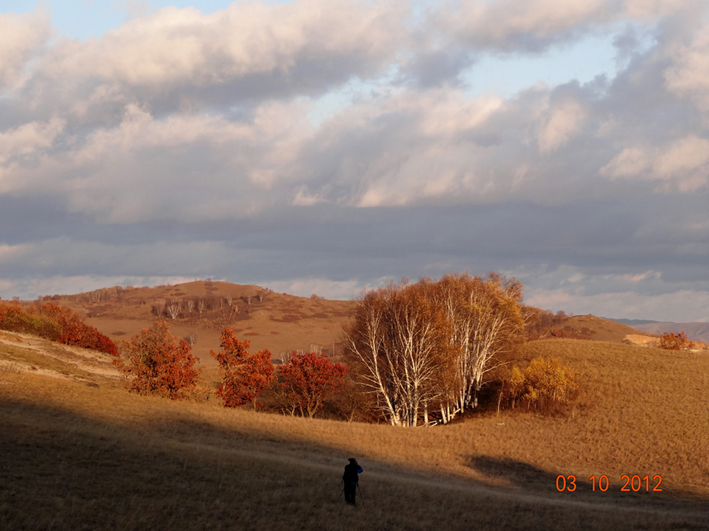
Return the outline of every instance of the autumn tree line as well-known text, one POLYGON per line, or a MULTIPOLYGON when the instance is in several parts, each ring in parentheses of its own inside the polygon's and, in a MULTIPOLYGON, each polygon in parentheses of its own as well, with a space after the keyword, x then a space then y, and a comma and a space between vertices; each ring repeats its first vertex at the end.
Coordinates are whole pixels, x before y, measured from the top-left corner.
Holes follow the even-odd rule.
MULTIPOLYGON (((224 407, 240 407, 249 404, 258 409, 257 399, 265 389, 270 389, 278 401, 277 406, 290 410, 291 414, 298 410, 301 416, 313 417, 324 404, 325 400, 345 387, 346 366, 334 361, 325 356, 312 353, 293 354, 276 370, 270 359, 272 354, 267 350, 250 353, 250 341, 240 341, 231 328, 225 328, 221 335, 219 352, 212 350, 211 354, 219 364, 221 381, 214 394, 221 399, 224 407)), ((124 341, 121 351, 121 357, 114 362, 122 371, 129 391, 145 395, 159 395, 172 399, 189 398, 196 388, 200 371, 195 368, 196 360, 192 354, 190 343, 171 334, 167 321, 159 321, 149 328, 142 330, 129 341, 124 341)))
MULTIPOLYGON (((384 420, 395 426, 442 425, 479 406, 482 388, 496 375, 498 409, 519 407, 542 412, 559 412, 579 395, 579 374, 553 359, 535 358, 524 369, 513 364, 517 351, 527 338, 564 337, 560 326, 569 318, 564 312, 552 313, 523 305, 523 285, 516 279, 490 273, 482 277, 451 273, 437 280, 425 278, 413 283, 403 280, 363 294, 350 324, 344 328, 342 337, 344 365, 320 353, 295 351, 284 356, 282 363, 274 367, 269 350, 250 353, 250 341, 240 341, 230 327, 222 330, 219 352, 210 351, 219 365, 221 383, 213 393, 225 407, 248 407, 313 417, 328 404, 351 421, 357 412, 364 421, 384 420)), ((110 339, 82 321, 77 312, 47 301, 23 306, 17 301, 0 301, 0 329, 32 334, 58 342, 98 350, 114 356, 129 391, 147 395, 160 395, 173 399, 194 398, 200 374, 190 348, 193 341, 172 335, 166 320, 160 320, 117 347, 110 339)), ((209 297, 192 299, 158 299, 152 308, 157 317, 176 318, 179 312, 202 312, 205 308, 238 310, 237 301, 228 297, 209 297)), ((662 335, 658 347, 670 350, 684 350, 694 347, 684 333, 662 335)), ((119 292, 96 290, 96 298, 115 296, 119 292)), ((251 304, 251 297, 241 297, 240 303, 251 304)), ((262 300, 264 293, 253 298, 262 300)))
MULTIPOLYGON (((356 410, 364 410, 364 417, 373 420, 382 419, 396 426, 446 424, 465 412, 479 407, 481 391, 490 373, 510 361, 525 339, 525 326, 539 322, 541 313, 523 305, 522 284, 515 279, 492 273, 485 276, 462 274, 447 275, 438 280, 423 279, 412 284, 406 280, 364 293, 358 305, 353 320, 343 331, 345 365, 313 352, 291 353, 280 366, 273 366, 269 350, 249 353, 249 341, 240 341, 229 327, 222 331, 219 352, 210 352, 219 364, 221 382, 215 393, 225 407, 274 408, 282 412, 312 417, 330 400, 339 396, 341 411, 351 420, 356 410)), ((173 399, 188 397, 197 384, 198 375, 189 342, 171 335, 166 321, 160 321, 122 344, 122 357, 115 362, 121 367, 129 390, 143 394, 160 394, 173 399)), ((535 408, 572 399, 578 387, 575 373, 557 363, 539 363, 525 372, 515 367, 502 378, 508 381, 504 403, 508 407, 523 405, 535 408)))

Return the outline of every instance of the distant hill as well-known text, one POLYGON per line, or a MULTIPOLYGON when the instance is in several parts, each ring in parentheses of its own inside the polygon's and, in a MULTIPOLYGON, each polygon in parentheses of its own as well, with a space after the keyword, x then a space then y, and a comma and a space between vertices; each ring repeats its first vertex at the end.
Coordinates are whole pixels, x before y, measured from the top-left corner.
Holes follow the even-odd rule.
POLYGON ((238 338, 251 341, 251 351, 270 349, 274 362, 290 350, 319 350, 332 354, 341 338, 343 325, 352 317, 356 305, 355 301, 340 301, 301 297, 278 293, 259 286, 200 280, 182 284, 135 288, 112 287, 74 295, 57 295, 46 298, 73 309, 80 313, 86 320, 117 343, 150 326, 158 319, 166 319, 174 334, 186 339, 194 338, 193 353, 207 366, 217 365, 209 353, 211 349, 218 350, 221 331, 227 327, 233 328, 238 338))
MULTIPOLYGON (((80 312, 87 322, 118 343, 161 319, 166 319, 174 334, 189 340, 194 339, 193 352, 205 366, 216 366, 216 361, 209 355, 210 350, 218 350, 221 331, 227 327, 233 328, 238 338, 251 341, 251 351, 269 349, 276 364, 285 353, 294 350, 317 350, 337 358, 343 327, 353 316, 357 303, 353 301, 325 300, 314 296, 309 298, 277 293, 263 287, 205 280, 199 280, 181 284, 152 287, 113 287, 72 295, 55 295, 47 298, 80 312)), ((622 343, 628 335, 653 336, 652 331, 639 331, 638 325, 633 328, 616 320, 600 318, 589 314, 567 318, 558 328, 562 337, 622 343)))
POLYGON ((619 343, 624 342, 627 335, 638 335, 651 336, 654 334, 647 332, 638 332, 638 329, 616 321, 603 318, 590 314, 586 315, 574 316, 565 320, 559 328, 562 336, 575 339, 585 339, 599 341, 615 342, 619 343))
POLYGON ((645 324, 639 324, 633 327, 639 330, 655 334, 660 334, 668 332, 685 332, 689 340, 709 343, 709 323, 705 322, 676 323, 668 322, 652 322, 645 324))
POLYGON ((605 317, 603 318, 605 319, 627 325, 635 328, 639 325, 642 325, 656 323, 660 323, 660 321, 651 320, 629 319, 617 319, 605 317))

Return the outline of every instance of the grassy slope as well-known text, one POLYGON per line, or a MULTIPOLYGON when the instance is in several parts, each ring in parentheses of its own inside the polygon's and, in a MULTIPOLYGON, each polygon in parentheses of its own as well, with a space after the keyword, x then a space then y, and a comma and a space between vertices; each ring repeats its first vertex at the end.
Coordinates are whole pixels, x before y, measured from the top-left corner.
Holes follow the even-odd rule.
MULTIPOLYGON (((530 343, 524 356, 554 355, 583 373, 585 394, 573 418, 547 419, 517 412, 471 416, 458 424, 430 429, 397 429, 384 425, 368 425, 293 418, 220 408, 214 401, 181 403, 129 395, 116 379, 89 371, 67 353, 64 380, 23 372, 0 362, 0 381, 0 528, 107 529, 294 529, 500 529, 609 529, 622 525, 630 529, 703 528, 709 513, 709 468, 705 458, 709 443, 709 424, 705 404, 709 402, 709 356, 595 342, 558 340, 530 343), (340 472, 350 454, 357 456, 366 470, 361 482, 366 498, 355 511, 338 503, 340 472), (663 493, 622 494, 618 492, 620 474, 662 474, 663 493), (574 493, 557 493, 553 483, 558 473, 578 475, 580 488, 574 493), (592 493, 585 478, 606 473, 614 484, 608 493, 592 493)), ((0 360, 22 359, 22 347, 1 343, 0 360)), ((28 354, 38 371, 40 345, 28 354)), ((47 361, 56 369, 63 358, 55 352, 47 361)))

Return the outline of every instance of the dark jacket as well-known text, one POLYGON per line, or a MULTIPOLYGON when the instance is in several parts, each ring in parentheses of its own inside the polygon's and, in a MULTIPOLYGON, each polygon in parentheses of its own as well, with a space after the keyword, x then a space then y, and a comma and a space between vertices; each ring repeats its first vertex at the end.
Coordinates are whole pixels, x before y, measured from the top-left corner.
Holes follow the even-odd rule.
POLYGON ((358 483, 358 475, 364 471, 355 461, 345 466, 343 477, 343 481, 347 484, 354 484, 358 483))

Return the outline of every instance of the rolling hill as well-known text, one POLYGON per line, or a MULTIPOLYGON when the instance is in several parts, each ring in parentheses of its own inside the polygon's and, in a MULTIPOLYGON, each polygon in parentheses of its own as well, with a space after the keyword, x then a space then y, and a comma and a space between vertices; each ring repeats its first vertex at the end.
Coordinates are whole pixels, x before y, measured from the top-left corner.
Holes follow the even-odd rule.
MULTIPOLYGON (((539 355, 554 356, 581 373, 584 394, 569 417, 544 417, 518 410, 495 412, 494 408, 470 414, 454 424, 432 428, 408 429, 224 409, 214 399, 183 402, 127 394, 106 355, 58 345, 29 336, 3 332, 0 336, 0 449, 3 460, 0 481, 0 528, 7 529, 427 529, 704 529, 709 515, 709 465, 704 457, 709 444, 709 419, 704 405, 709 401, 709 356, 701 353, 665 351, 601 341, 558 339, 529 342, 518 364, 539 355), (353 454, 365 468, 359 508, 346 507, 340 500, 342 467, 353 454), (621 492, 624 475, 649 476, 650 492, 621 492), (577 477, 575 492, 557 492, 556 479, 560 475, 577 477), (589 477, 607 475, 611 487, 605 492, 592 490, 589 477), (657 476, 662 476, 661 491, 653 492, 657 476)), ((202 382, 208 391, 215 383, 202 382)))
POLYGON ((258 286, 206 281, 195 281, 178 285, 147 288, 110 288, 87 293, 50 297, 55 303, 70 307, 80 313, 88 324, 94 326, 116 342, 129 338, 143 328, 148 327, 159 317, 167 320, 173 333, 184 338, 194 337, 193 352, 205 366, 215 366, 216 362, 209 354, 210 349, 218 350, 220 333, 227 326, 232 327, 239 338, 251 341, 251 350, 270 349, 276 362, 287 351, 320 349, 331 352, 341 336, 343 326, 352 315, 356 303, 352 301, 335 301, 301 297, 277 293, 258 286), (168 311, 173 304, 180 306, 173 316, 168 311))
MULTIPOLYGON (((194 339, 193 352, 204 366, 212 367, 217 365, 209 354, 210 350, 218 350, 220 333, 227 326, 232 327, 239 338, 249 340, 252 350, 269 349, 276 363, 286 353, 293 350, 320 350, 336 357, 343 327, 353 316, 357 301, 343 301, 300 297, 274 292, 259 286, 200 280, 183 284, 136 288, 111 288, 73 295, 57 295, 50 297, 54 302, 70 307, 80 313, 87 322, 118 343, 153 323, 159 317, 167 320, 173 333, 182 337, 194 339), (168 312, 172 304, 179 305, 173 316, 168 312)), ((632 342, 641 343, 658 336, 608 319, 589 315, 569 317, 560 327, 563 337, 598 341, 625 342, 630 335, 632 342)))
POLYGON ((654 337, 652 333, 639 331, 637 329, 621 323, 588 314, 588 315, 573 316, 564 321, 560 329, 566 337, 578 339, 584 339, 597 341, 620 342, 624 342, 629 335, 639 335, 643 336, 654 337))

